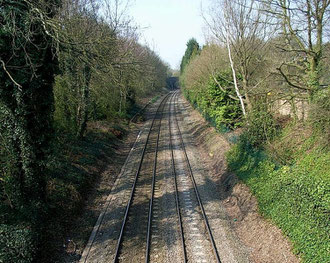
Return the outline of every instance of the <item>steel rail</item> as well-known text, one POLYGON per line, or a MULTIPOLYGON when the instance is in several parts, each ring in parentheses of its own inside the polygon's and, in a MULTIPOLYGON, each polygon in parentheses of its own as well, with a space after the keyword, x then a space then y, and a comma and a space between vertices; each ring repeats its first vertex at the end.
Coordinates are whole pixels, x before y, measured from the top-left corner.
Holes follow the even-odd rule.
POLYGON ((130 197, 126 207, 125 213, 122 224, 116 248, 115 255, 113 262, 116 263, 118 262, 124 232, 127 221, 128 215, 133 199, 137 182, 138 177, 140 173, 145 154, 149 139, 151 132, 155 122, 156 118, 161 107, 164 103, 170 94, 169 92, 162 100, 158 107, 156 112, 153 118, 147 137, 141 156, 141 157, 138 168, 136 172, 134 182, 132 186, 130 197))
MULTIPOLYGON (((103 222, 105 214, 108 209, 112 199, 109 196, 113 194, 111 192, 108 196, 105 204, 103 210, 99 216, 97 221, 93 229, 89 239, 85 248, 79 261, 81 263, 86 263, 88 259, 90 251, 94 243, 96 235, 99 230, 100 227, 103 222)), ((117 180, 123 173, 133 151, 136 147, 137 142, 139 137, 140 137, 141 131, 140 131, 133 144, 128 155, 127 156, 118 176, 113 187, 117 184, 117 180)))
MULTIPOLYGON (((145 262, 148 263, 150 259, 150 251, 151 231, 152 222, 153 210, 153 205, 154 199, 155 185, 157 169, 157 163, 158 153, 159 143, 160 133, 162 122, 163 115, 165 106, 164 107, 160 117, 160 122, 158 128, 157 138, 156 141, 155 153, 153 168, 152 183, 151 196, 149 204, 148 220, 147 237, 146 249, 145 262)), ((171 97, 171 99, 173 95, 172 93, 171 97)))
POLYGON ((180 204, 178 194, 177 177, 175 165, 173 147, 172 141, 171 122, 171 108, 172 100, 175 95, 175 93, 173 97, 171 97, 169 115, 169 130, 170 140, 171 162, 172 174, 174 177, 175 193, 176 207, 179 224, 181 240, 181 243, 183 251, 184 262, 186 263, 187 261, 187 253, 185 244, 185 240, 183 228, 182 219, 180 209, 180 204))
MULTIPOLYGON (((222 263, 221 262, 215 242, 212 233, 204 208, 195 180, 190 163, 188 157, 184 143, 181 131, 178 123, 177 114, 176 116, 177 109, 176 102, 174 105, 175 121, 180 139, 182 148, 184 153, 185 159, 189 172, 191 180, 193 184, 195 193, 203 216, 204 221, 212 246, 216 259, 218 263, 222 263)), ((177 97, 178 93, 178 91, 175 95, 175 99, 178 101, 177 97)))

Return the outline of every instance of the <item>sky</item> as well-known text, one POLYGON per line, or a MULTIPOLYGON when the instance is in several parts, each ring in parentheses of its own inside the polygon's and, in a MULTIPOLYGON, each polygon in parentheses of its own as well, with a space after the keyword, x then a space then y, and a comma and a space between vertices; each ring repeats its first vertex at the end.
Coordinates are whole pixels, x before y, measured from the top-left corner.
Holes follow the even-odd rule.
POLYGON ((203 19, 201 16, 201 0, 135 0, 130 4, 129 12, 133 19, 142 29, 141 43, 147 43, 165 62, 169 63, 172 69, 178 69, 186 48, 186 44, 189 39, 193 37, 202 45, 204 42, 204 38, 202 30, 204 24, 203 19))

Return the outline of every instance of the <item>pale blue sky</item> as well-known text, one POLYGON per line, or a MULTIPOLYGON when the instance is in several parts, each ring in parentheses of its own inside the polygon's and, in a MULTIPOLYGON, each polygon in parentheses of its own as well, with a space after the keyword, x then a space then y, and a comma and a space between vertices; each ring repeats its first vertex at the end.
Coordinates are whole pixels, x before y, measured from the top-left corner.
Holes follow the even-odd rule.
POLYGON ((173 69, 178 67, 185 50, 187 41, 192 37, 196 38, 200 44, 204 44, 204 37, 202 32, 203 24, 200 8, 201 0, 136 0, 132 2, 129 10, 130 14, 142 29, 142 41, 145 40, 153 50, 155 50, 165 62, 169 63, 173 69))

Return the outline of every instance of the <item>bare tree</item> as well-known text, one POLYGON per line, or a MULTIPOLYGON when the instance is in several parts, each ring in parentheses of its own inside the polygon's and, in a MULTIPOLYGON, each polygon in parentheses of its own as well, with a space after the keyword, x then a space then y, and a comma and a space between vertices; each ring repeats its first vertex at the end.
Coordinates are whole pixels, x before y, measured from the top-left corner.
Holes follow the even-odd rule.
POLYGON ((243 97, 249 111, 252 107, 251 97, 256 86, 260 85, 260 82, 264 81, 267 77, 258 80, 254 76, 264 65, 267 52, 267 42, 272 27, 269 26, 269 16, 265 15, 260 11, 258 2, 253 0, 238 0, 234 1, 224 0, 217 0, 209 9, 209 15, 204 16, 210 30, 217 39, 226 45, 233 74, 235 84, 234 86, 238 97, 243 103, 243 97), (242 79, 239 81, 236 76, 236 70, 242 79), (240 95, 241 91, 243 96, 240 95))
POLYGON ((281 41, 277 43, 277 47, 283 52, 285 58, 277 68, 278 71, 289 86, 295 90, 301 92, 308 92, 310 100, 313 96, 314 92, 318 90, 322 83, 320 83, 321 62, 323 55, 324 43, 323 45, 324 33, 324 29, 329 29, 329 24, 330 12, 329 8, 330 0, 298 0, 294 1, 286 0, 259 0, 263 5, 263 10, 274 18, 280 27, 280 31, 281 41))

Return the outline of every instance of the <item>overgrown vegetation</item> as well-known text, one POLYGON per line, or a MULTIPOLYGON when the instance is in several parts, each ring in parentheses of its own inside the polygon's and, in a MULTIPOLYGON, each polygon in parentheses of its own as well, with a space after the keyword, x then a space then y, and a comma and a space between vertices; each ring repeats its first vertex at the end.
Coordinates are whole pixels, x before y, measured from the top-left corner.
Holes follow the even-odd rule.
MULTIPOLYGON (((190 63, 187 65, 185 70, 180 79, 183 90, 186 97, 203 115, 206 118, 218 129, 222 131, 234 128, 240 126, 242 120, 239 102, 235 96, 235 94, 231 88, 232 80, 232 76, 230 73, 229 68, 224 68, 223 66, 225 62, 223 50, 221 50, 217 45, 211 45, 203 48, 199 55, 197 54, 193 55, 193 52, 189 59, 190 63)), ((189 48, 189 41, 186 48, 189 48)))
POLYGON ((204 10, 204 17, 211 32, 208 43, 201 49, 200 53, 192 57, 181 73, 180 82, 186 98, 208 119, 221 131, 223 125, 231 129, 242 127, 238 141, 227 154, 228 167, 236 173, 241 180, 249 186, 252 192, 257 198, 260 212, 283 230, 293 244, 294 252, 302 258, 303 262, 328 262, 330 194, 330 153, 329 149, 330 133, 330 106, 329 67, 327 66, 329 58, 329 43, 324 43, 324 39, 328 40, 324 30, 329 28, 329 1, 309 1, 301 0, 292 2, 279 0, 240 1, 218 0, 211 3, 208 10, 204 10), (230 114, 223 114, 227 109, 230 114))
POLYGON ((78 246, 83 246, 89 237, 91 228, 92 228, 98 215, 94 215, 93 211, 87 212, 83 219, 78 218, 80 224, 77 226, 74 220, 83 212, 87 211, 82 209, 85 204, 86 197, 93 192, 93 187, 98 184, 101 179, 101 174, 108 165, 112 163, 112 156, 119 153, 116 152, 126 132, 125 125, 119 123, 115 123, 104 120, 102 121, 90 122, 84 140, 68 140, 68 138, 59 137, 55 147, 52 161, 49 165, 52 172, 49 176, 47 187, 48 205, 49 205, 47 213, 51 218, 48 226, 45 230, 48 237, 46 242, 41 246, 45 251, 37 256, 40 262, 53 262, 66 261, 61 257, 69 258, 72 260, 79 260, 79 255, 73 251, 66 252, 64 246, 69 246, 71 237, 75 237, 73 241, 78 246), (49 259, 49 254, 54 257, 49 259))
MULTIPOLYGON (((257 197, 259 210, 266 217, 271 219, 274 223, 280 227, 293 243, 294 251, 302 258, 304 262, 326 262, 328 258, 329 228, 328 219, 328 214, 330 207, 330 196, 329 192, 330 186, 330 155, 329 151, 315 146, 317 138, 307 138, 299 147, 304 150, 297 156, 292 158, 289 154, 283 155, 282 150, 292 153, 297 154, 297 149, 279 149, 278 153, 281 153, 278 157, 283 162, 285 157, 288 157, 287 164, 279 164, 268 151, 253 147, 248 140, 250 138, 242 136, 238 144, 234 145, 227 155, 227 159, 230 169, 234 171, 239 177, 245 183, 249 186, 253 194, 257 197)), ((283 139, 283 135, 273 142, 276 146, 277 140, 283 139)), ((297 140, 292 146, 296 147, 297 140)), ((290 136, 290 132, 285 136, 290 136)))
MULTIPOLYGON (((121 121, 126 119, 130 110, 138 99, 158 91, 165 87, 168 68, 153 51, 139 43, 137 28, 126 14, 126 4, 122 1, 60 0, 56 1, 44 0, 40 1, 30 0, 13 1, 9 0, 0 0, 0 205, 0 262, 46 262, 42 254, 47 254, 52 246, 50 236, 60 237, 65 234, 67 224, 81 207, 84 195, 96 178, 76 168, 96 161, 101 153, 110 151, 95 145, 95 151, 91 155, 92 146, 84 147, 94 137, 86 134, 88 126, 97 121, 121 121)), ((100 142, 100 137, 92 142, 100 142)), ((112 134, 112 129, 106 133, 112 134)))

